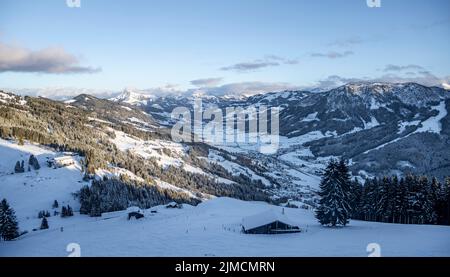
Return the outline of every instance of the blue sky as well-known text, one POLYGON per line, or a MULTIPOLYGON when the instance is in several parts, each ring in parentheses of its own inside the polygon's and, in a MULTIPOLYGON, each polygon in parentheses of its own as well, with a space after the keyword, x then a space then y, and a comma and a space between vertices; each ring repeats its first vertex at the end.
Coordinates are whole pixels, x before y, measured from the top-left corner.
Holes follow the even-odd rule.
POLYGON ((0 0, 0 87, 11 88, 73 87, 116 91, 130 86, 143 89, 154 88, 181 90, 205 87, 222 91, 228 88, 240 89, 240 84, 247 84, 247 88, 267 90, 295 87, 328 86, 354 80, 418 81, 430 85, 449 82, 450 40, 450 0, 381 0, 381 8, 369 8, 364 0, 149 0, 81 0, 81 8, 68 8, 65 0, 0 0))

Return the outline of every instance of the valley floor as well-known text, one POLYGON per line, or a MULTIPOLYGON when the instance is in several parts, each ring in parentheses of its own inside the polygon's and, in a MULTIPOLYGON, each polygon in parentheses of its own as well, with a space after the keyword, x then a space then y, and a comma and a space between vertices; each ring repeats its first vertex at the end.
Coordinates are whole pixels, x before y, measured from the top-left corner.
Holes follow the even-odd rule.
POLYGON ((67 256, 66 248, 69 243, 78 243, 81 248, 81 256, 295 256, 350 256, 363 257, 368 255, 366 248, 369 243, 378 243, 381 248, 381 256, 450 256, 450 226, 403 225, 353 221, 346 228, 327 228, 319 226, 312 212, 299 209, 285 209, 286 215, 307 231, 302 233, 277 235, 250 235, 241 233, 239 225, 243 217, 271 209, 281 212, 282 208, 259 202, 246 202, 228 198, 216 198, 194 207, 185 205, 183 209, 168 209, 162 206, 154 208, 159 212, 154 214, 147 210, 145 219, 128 221, 125 212, 114 218, 91 218, 77 214, 73 217, 64 219, 53 217, 49 218, 50 230, 32 232, 13 242, 0 242, 0 256, 67 256), (63 232, 59 229, 64 226, 63 232))

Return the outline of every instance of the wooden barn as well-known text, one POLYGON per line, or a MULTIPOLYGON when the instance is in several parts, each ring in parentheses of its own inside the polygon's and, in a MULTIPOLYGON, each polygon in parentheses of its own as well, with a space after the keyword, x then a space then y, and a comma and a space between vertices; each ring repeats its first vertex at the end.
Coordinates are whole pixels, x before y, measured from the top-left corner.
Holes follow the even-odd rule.
POLYGON ((273 234, 294 233, 301 232, 301 229, 285 215, 283 209, 283 212, 278 212, 271 210, 269 210, 262 213, 247 217, 242 219, 242 228, 244 233, 249 234, 273 234))

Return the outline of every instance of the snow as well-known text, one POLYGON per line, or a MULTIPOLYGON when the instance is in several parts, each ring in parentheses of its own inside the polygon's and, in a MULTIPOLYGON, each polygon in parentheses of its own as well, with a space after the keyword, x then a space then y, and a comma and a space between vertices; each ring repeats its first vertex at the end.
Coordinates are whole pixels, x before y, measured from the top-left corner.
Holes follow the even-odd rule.
POLYGON ((181 159, 183 157, 186 155, 186 148, 181 144, 168 141, 158 140, 153 140, 145 141, 138 138, 135 138, 123 132, 119 131, 115 131, 115 138, 109 140, 117 146, 119 150, 124 151, 130 151, 142 157, 147 159, 151 158, 155 158, 160 166, 166 167, 170 165, 180 167, 183 163, 181 159), (166 149, 170 150, 170 155, 167 155, 162 152, 162 149, 166 149))
POLYGON ((406 129, 406 127, 411 126, 416 126, 420 124, 420 121, 418 120, 414 121, 408 122, 400 122, 398 126, 399 126, 398 132, 396 133, 400 134, 403 133, 406 129))
POLYGON ((447 116, 448 112, 447 113, 445 101, 441 101, 439 105, 433 107, 433 109, 439 111, 438 115, 434 117, 430 117, 430 118, 422 122, 422 127, 418 128, 415 132, 415 133, 426 132, 430 132, 440 134, 442 130, 442 125, 440 121, 447 116))
POLYGON ((346 228, 327 228, 319 225, 312 211, 297 209, 284 208, 287 217, 307 232, 291 234, 267 235, 254 235, 240 233, 242 218, 270 210, 281 213, 281 208, 260 202, 248 202, 227 198, 216 198, 196 206, 183 205, 183 209, 166 209, 160 206, 144 211, 145 219, 128 221, 125 214, 112 218, 91 218, 77 214, 73 217, 62 220, 51 217, 49 221, 50 229, 26 234, 17 241, 7 242, 0 242, 0 256, 67 256, 66 247, 69 243, 78 243, 81 248, 81 256, 122 256, 129 257, 148 256, 167 257, 236 256, 253 257, 302 256, 344 256, 367 257, 366 247, 370 243, 379 243, 382 256, 450 256, 450 226, 406 225, 353 221, 346 228), (59 230, 60 225, 64 226, 64 233, 59 230), (151 210, 158 212, 151 214, 151 210))
POLYGON ((146 126, 149 125, 145 122, 135 117, 132 117, 128 119, 130 122, 142 124, 142 125, 146 126))
POLYGON ((380 125, 376 118, 372 116, 370 122, 367 122, 363 121, 364 125, 364 129, 366 130, 376 127, 380 125))
MULTIPOLYGON (((442 130, 442 125, 440 121, 447 116, 447 112, 446 108, 445 101, 441 101, 439 105, 432 107, 433 109, 439 111, 438 115, 431 117, 426 120, 421 122, 422 126, 415 131, 403 137, 400 137, 393 140, 385 143, 375 148, 365 151, 364 154, 368 154, 370 152, 374 150, 378 150, 386 146, 408 137, 413 134, 425 132, 428 132, 440 134, 442 130)), ((410 126, 415 125, 418 121, 411 122, 401 123, 399 127, 398 133, 401 134, 406 126, 410 126)))
POLYGON ((55 169, 47 167, 46 162, 47 158, 53 158, 62 154, 32 144, 26 143, 22 146, 10 141, 0 139, 0 196, 6 198, 15 211, 19 221, 23 222, 20 228, 27 229, 39 227, 40 221, 37 217, 39 211, 44 210, 51 210, 51 204, 57 199, 60 205, 69 205, 76 209, 80 206, 71 194, 79 190, 82 186, 87 184, 82 182, 81 166, 79 160, 73 165, 67 167, 55 169), (31 154, 35 155, 42 169, 27 171, 28 159, 31 154), (22 173, 12 174, 15 164, 19 160, 24 160, 26 172, 22 173))
POLYGON ((119 178, 122 176, 126 176, 131 180, 133 180, 139 182, 145 182, 145 180, 140 177, 136 176, 135 174, 128 170, 114 166, 109 165, 107 169, 97 169, 95 170, 95 174, 97 179, 103 179, 104 177, 111 178, 119 178))
POLYGON ((269 224, 278 221, 292 226, 296 226, 297 223, 288 218, 286 215, 279 211, 275 211, 272 209, 259 213, 258 214, 245 217, 242 220, 242 226, 247 230, 254 229, 254 228, 269 224))
POLYGON ((99 119, 98 118, 88 117, 88 120, 91 121, 95 121, 101 123, 110 124, 108 125, 113 125, 113 124, 112 122, 99 119))
POLYGON ((314 113, 309 114, 303 119, 301 120, 304 122, 319 121, 318 117, 317 119, 318 112, 316 112, 314 113))
POLYGON ((208 157, 208 161, 212 163, 216 163, 224 168, 230 173, 234 176, 238 176, 242 174, 252 179, 257 181, 260 180, 265 186, 270 187, 272 186, 271 182, 265 178, 257 174, 252 170, 248 168, 242 166, 238 164, 225 159, 214 150, 210 150, 209 153, 208 157))

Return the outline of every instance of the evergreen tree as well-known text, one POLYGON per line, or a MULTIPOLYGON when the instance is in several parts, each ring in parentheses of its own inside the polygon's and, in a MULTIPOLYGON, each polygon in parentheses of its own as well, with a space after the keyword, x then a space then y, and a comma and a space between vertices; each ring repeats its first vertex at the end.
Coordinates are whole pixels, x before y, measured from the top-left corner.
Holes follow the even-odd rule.
POLYGON ((450 225, 450 177, 447 177, 443 186, 441 189, 440 197, 441 213, 440 211, 441 224, 450 225))
POLYGON ((362 200, 363 194, 363 187, 361 183, 355 178, 351 183, 351 190, 350 188, 351 195, 350 204, 351 202, 351 207, 352 211, 351 211, 353 220, 354 219, 362 219, 363 209, 363 204, 362 200))
POLYGON ((41 230, 48 229, 49 229, 48 221, 46 217, 43 217, 42 220, 40 228, 41 230))
POLYGON ((35 170, 39 170, 40 169, 40 165, 37 159, 34 155, 31 155, 29 159, 29 165, 33 167, 35 170))
POLYGON ((67 209, 67 215, 68 217, 73 216, 73 210, 72 209, 68 204, 67 209))
POLYGON ((67 217, 67 208, 64 206, 63 205, 61 212, 61 217, 67 217))
POLYGON ((407 223, 408 207, 408 194, 407 187, 403 178, 401 178, 399 183, 396 189, 395 202, 394 207, 395 213, 394 218, 394 222, 399 223, 407 223))
POLYGON ((19 236, 19 232, 18 223, 15 214, 14 210, 8 204, 6 199, 3 199, 1 203, 0 204, 0 236, 5 240, 12 240, 19 236))
POLYGON ((389 203, 390 205, 389 193, 390 181, 388 177, 384 177, 383 179, 378 186, 378 195, 379 197, 376 206, 377 221, 385 222, 389 222, 389 214, 390 210, 389 203))
POLYGON ((54 202, 52 206, 53 209, 55 209, 59 207, 59 204, 57 200, 54 200, 54 202))
POLYGON ((14 172, 17 173, 23 173, 24 171, 21 166, 21 163, 18 161, 17 161, 14 168, 14 172))
POLYGON ((335 160, 331 160, 324 172, 320 186, 320 190, 319 194, 320 198, 319 202, 319 206, 316 213, 316 217, 322 225, 336 226, 341 225, 345 226, 349 221, 351 214, 351 210, 350 201, 351 197, 350 190, 350 177, 348 167, 344 161, 336 162, 335 160))

